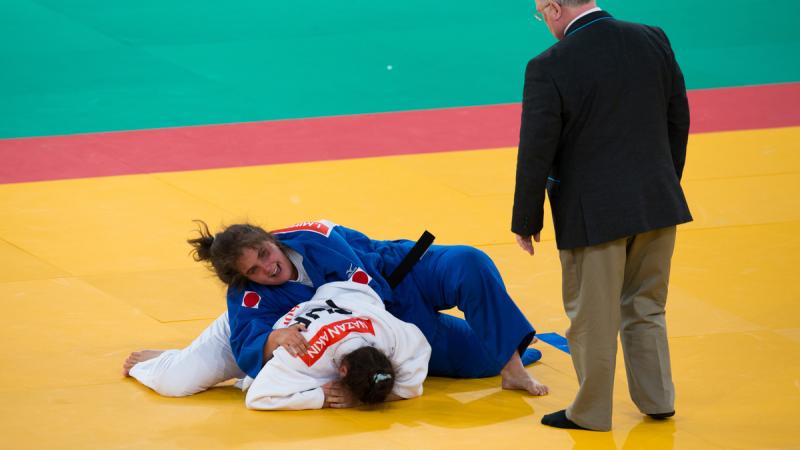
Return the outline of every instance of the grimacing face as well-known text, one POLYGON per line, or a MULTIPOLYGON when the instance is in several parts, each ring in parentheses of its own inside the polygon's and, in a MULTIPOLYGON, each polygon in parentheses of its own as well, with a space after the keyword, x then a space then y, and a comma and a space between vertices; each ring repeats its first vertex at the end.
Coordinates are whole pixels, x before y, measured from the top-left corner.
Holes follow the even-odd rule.
POLYGON ((292 280, 297 279, 297 270, 284 252, 274 242, 264 241, 255 248, 245 247, 236 262, 236 267, 239 272, 249 280, 262 285, 280 285, 292 280))

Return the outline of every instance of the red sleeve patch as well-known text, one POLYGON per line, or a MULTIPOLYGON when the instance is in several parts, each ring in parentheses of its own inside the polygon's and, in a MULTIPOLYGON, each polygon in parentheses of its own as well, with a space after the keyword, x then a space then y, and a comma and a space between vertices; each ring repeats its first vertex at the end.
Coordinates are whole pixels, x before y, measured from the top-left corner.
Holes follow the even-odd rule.
POLYGON ((261 300, 261 296, 257 293, 252 291, 245 291, 243 296, 242 303, 242 307, 257 309, 259 305, 261 300))
POLYGON ((353 271, 350 275, 349 280, 353 282, 367 285, 371 282, 372 278, 361 268, 357 268, 357 269, 353 271))

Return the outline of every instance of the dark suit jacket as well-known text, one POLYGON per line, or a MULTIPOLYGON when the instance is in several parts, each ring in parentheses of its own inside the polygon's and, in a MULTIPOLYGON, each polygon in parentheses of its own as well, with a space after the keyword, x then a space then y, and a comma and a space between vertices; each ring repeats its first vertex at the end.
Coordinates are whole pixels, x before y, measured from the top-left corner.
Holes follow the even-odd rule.
POLYGON ((558 249, 568 249, 594 245, 692 220, 680 183, 685 157, 689 126, 689 112, 684 80, 665 33, 658 28, 616 20, 602 10, 583 17, 569 27, 565 38, 529 62, 526 71, 512 225, 512 231, 521 235, 531 235, 542 230, 544 193, 547 189, 552 209, 558 249))

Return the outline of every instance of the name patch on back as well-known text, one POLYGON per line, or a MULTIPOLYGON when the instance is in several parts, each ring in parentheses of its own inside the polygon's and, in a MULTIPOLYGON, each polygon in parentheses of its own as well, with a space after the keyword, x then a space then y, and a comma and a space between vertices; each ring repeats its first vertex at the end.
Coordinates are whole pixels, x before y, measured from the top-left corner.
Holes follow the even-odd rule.
POLYGON ((314 337, 308 340, 309 345, 306 355, 300 356, 300 358, 309 368, 320 359, 328 347, 338 342, 351 333, 362 333, 375 335, 374 327, 370 319, 361 317, 363 318, 351 318, 331 323, 321 327, 314 337))
POLYGON ((299 231, 310 231, 324 236, 329 237, 332 230, 336 225, 328 220, 318 220, 320 221, 306 222, 299 223, 286 228, 271 231, 272 234, 280 234, 299 231))

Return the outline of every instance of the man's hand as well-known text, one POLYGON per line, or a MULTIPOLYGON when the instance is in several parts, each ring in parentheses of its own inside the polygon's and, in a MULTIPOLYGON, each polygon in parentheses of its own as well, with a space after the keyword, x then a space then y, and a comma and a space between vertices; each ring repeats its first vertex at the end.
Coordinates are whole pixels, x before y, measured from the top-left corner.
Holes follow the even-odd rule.
POLYGON ((518 244, 522 249, 530 255, 534 255, 534 249, 532 239, 539 244, 540 240, 540 232, 536 232, 533 236, 523 236, 515 233, 516 240, 518 244))
POLYGON ((322 386, 325 395, 325 399, 323 407, 338 408, 348 408, 356 406, 361 403, 354 399, 353 399, 349 391, 343 386, 341 382, 337 380, 328 383, 322 386))
POLYGON ((268 346, 273 348, 283 347, 293 356, 302 356, 307 354, 308 343, 301 332, 306 329, 304 324, 296 324, 283 329, 277 329, 272 331, 269 337, 268 346))

